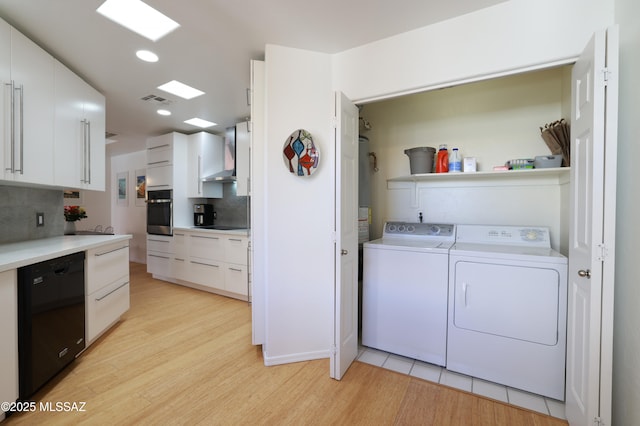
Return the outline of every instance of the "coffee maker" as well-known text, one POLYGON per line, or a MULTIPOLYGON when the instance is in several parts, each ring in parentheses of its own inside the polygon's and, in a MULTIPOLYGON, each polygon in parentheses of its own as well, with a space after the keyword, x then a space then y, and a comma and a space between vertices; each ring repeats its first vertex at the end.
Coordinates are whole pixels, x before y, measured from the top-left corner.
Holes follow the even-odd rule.
POLYGON ((212 226, 214 223, 214 212, 212 204, 194 204, 194 226, 212 226))

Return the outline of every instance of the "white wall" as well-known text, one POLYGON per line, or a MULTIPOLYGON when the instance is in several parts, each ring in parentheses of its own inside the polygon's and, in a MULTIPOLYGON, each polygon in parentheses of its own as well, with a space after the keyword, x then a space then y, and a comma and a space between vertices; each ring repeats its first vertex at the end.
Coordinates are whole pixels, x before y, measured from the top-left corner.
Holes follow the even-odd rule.
POLYGON ((614 21, 613 0, 511 0, 479 11, 355 48, 335 55, 333 67, 335 89, 343 91, 353 102, 358 102, 446 85, 451 82, 474 80, 555 61, 564 62, 577 56, 589 40, 596 29, 604 29, 614 21))
POLYGON ((619 99, 618 154, 616 261, 614 339, 613 386, 613 425, 636 425, 640 424, 640 337, 640 287, 638 283, 638 262, 640 250, 640 227, 637 222, 640 215, 640 200, 639 195, 640 169, 637 162, 640 157, 640 121, 637 116, 640 109, 640 85, 638 78, 640 70, 640 4, 637 0, 616 0, 616 19, 620 26, 620 86, 619 99))
POLYGON ((112 225, 117 234, 130 234, 134 236, 130 241, 130 261, 141 263, 146 263, 146 204, 142 203, 136 203, 135 192, 136 178, 135 174, 136 170, 144 170, 146 166, 146 151, 138 151, 138 152, 111 157, 110 180, 111 189, 110 194, 110 202, 112 225), (118 189, 116 183, 117 175, 122 172, 128 173, 128 202, 123 205, 118 203, 118 189))
POLYGON ((568 200, 562 199, 557 179, 509 180, 506 176, 499 180, 477 180, 471 175, 466 179, 430 181, 418 184, 417 201, 414 185, 398 184, 387 185, 387 179, 410 175, 409 157, 403 153, 405 149, 418 146, 430 146, 436 149, 442 142, 450 148, 458 147, 462 155, 476 158, 479 171, 486 171, 511 159, 532 157, 551 153, 541 137, 539 127, 563 117, 563 106, 569 104, 570 92, 564 88, 571 85, 565 67, 561 67, 394 98, 365 105, 360 114, 373 126, 366 134, 370 141, 370 150, 376 153, 379 171, 372 174, 372 238, 378 238, 381 234, 383 223, 388 220, 418 221, 419 211, 428 222, 530 225, 551 227, 553 247, 566 253, 567 230, 560 224, 561 208, 568 200))
POLYGON ((263 257, 261 264, 265 265, 264 278, 266 289, 266 318, 264 356, 266 365, 328 357, 332 340, 334 278, 333 274, 334 244, 332 236, 334 221, 334 143, 330 120, 332 113, 333 97, 331 89, 331 59, 329 55, 269 45, 265 53, 266 120, 265 163, 266 176, 253 179, 264 179, 264 206, 258 206, 265 216, 264 252, 254 254, 263 257), (284 162, 283 153, 284 144, 292 132, 302 128, 310 132, 320 153, 319 169, 309 177, 299 177, 290 173, 284 162))

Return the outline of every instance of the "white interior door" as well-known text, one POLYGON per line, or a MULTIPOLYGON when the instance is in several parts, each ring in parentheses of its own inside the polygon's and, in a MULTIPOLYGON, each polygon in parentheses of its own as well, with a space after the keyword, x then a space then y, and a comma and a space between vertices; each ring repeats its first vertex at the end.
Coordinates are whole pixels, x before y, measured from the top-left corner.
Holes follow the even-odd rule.
POLYGON ((335 92, 336 131, 335 136, 336 170, 336 193, 335 228, 336 236, 335 255, 334 328, 334 350, 331 358, 330 373, 332 378, 340 380, 357 355, 358 324, 357 317, 358 284, 357 280, 358 258, 358 232, 357 228, 358 186, 358 109, 341 93, 335 92))
POLYGON ((615 227, 615 189, 617 144, 615 130, 617 126, 617 85, 614 81, 617 70, 617 28, 596 33, 574 66, 572 74, 571 171, 571 206, 568 289, 567 374, 566 413, 570 424, 611 424, 611 364, 613 324, 613 258, 615 227))

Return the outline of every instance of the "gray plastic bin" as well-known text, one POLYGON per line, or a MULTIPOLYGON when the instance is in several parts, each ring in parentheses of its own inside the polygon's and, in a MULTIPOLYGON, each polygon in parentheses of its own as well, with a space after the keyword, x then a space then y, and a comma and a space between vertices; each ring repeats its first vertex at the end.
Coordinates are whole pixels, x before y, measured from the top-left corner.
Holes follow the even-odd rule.
POLYGON ((410 162, 410 173, 415 174, 432 173, 434 158, 436 150, 432 147, 418 147, 404 150, 404 153, 409 156, 410 162))

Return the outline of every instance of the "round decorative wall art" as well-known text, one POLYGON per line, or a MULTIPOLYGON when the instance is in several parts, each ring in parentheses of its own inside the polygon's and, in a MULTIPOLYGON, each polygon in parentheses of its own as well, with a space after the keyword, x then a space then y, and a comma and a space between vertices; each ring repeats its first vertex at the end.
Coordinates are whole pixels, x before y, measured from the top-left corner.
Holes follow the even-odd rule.
POLYGON ((285 165, 290 172, 298 176, 310 176, 316 171, 319 164, 319 151, 314 144, 311 134, 307 131, 303 129, 297 129, 287 139, 284 145, 283 156, 285 165))

